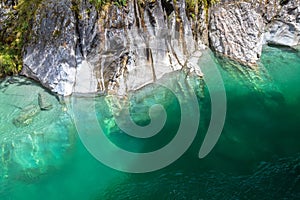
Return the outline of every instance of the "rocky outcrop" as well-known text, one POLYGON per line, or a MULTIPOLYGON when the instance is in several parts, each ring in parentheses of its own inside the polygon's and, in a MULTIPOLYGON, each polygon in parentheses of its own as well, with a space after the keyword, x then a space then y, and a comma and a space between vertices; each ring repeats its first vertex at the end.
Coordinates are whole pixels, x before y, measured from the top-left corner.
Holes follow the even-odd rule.
POLYGON ((185 69, 189 71, 195 71, 201 76, 201 72, 196 63, 187 62, 190 57, 194 55, 198 48, 197 44, 193 37, 192 32, 185 10, 185 1, 178 1, 175 5, 169 1, 169 5, 164 5, 159 1, 150 1, 142 4, 137 1, 131 1, 126 8, 120 9, 115 6, 111 7, 109 13, 101 16, 99 25, 102 29, 100 32, 100 38, 103 38, 100 43, 99 53, 100 57, 95 69, 100 84, 99 87, 102 91, 106 90, 115 92, 121 95, 125 94, 129 91, 135 90, 160 78, 165 74, 176 70, 185 69), (165 9, 168 9, 168 15, 165 9))
POLYGON ((211 46, 215 51, 232 59, 237 60, 244 63, 248 65, 255 65, 259 59, 261 54, 263 42, 263 32, 264 24, 261 15, 257 13, 252 7, 251 3, 242 2, 237 3, 232 3, 214 7, 211 14, 210 27, 210 42, 211 46))
POLYGON ((33 27, 30 33, 30 41, 26 44, 23 59, 23 65, 22 74, 35 79, 42 83, 41 84, 55 92, 62 95, 69 95, 75 82, 76 68, 77 65, 75 52, 78 44, 78 40, 76 26, 76 19, 73 11, 71 2, 67 0, 46 0, 41 3, 34 17, 33 27))
POLYGON ((279 1, 282 2, 277 4, 279 4, 279 8, 277 12, 277 15, 273 17, 274 18, 267 22, 265 32, 266 30, 265 39, 266 43, 278 45, 280 45, 292 47, 300 44, 300 0, 287 0, 283 1, 279 1))
POLYGON ((277 0, 263 1, 249 0, 244 2, 238 1, 223 1, 223 4, 215 6, 212 10, 211 15, 209 35, 210 37, 210 46, 217 52, 232 59, 236 60, 250 66, 255 66, 259 60, 263 44, 272 44, 293 47, 300 44, 300 0, 277 0))
POLYGON ((192 29, 186 15, 184 0, 179 1, 175 4, 171 1, 146 1, 142 2, 136 0, 128 1, 127 6, 122 8, 114 5, 110 5, 98 12, 87 0, 78 1, 58 0, 53 1, 45 0, 39 7, 36 13, 29 43, 25 46, 23 74, 38 80, 45 86, 62 95, 69 95, 74 92, 79 93, 112 92, 124 96, 128 91, 135 90, 160 78, 165 74, 177 70, 182 69, 195 72, 201 76, 201 71, 196 63, 187 62, 191 56, 199 56, 199 46, 192 33, 192 29))
MULTIPOLYGON (((197 62, 205 43, 221 55, 253 67, 258 63, 264 43, 290 46, 299 45, 299 8, 300 0, 281 0, 257 1, 253 0, 237 1, 224 0, 207 12, 204 8, 193 8, 194 15, 190 15, 187 11, 185 0, 163 0, 151 1, 128 0, 126 6, 117 6, 112 3, 101 8, 96 7, 87 0, 41 0, 30 22, 28 38, 24 47, 22 74, 37 80, 52 91, 65 96, 75 93, 114 93, 120 95, 126 95, 129 91, 136 90, 159 79, 167 73, 178 70, 185 70, 203 76, 197 62)), ((7 12, 13 12, 13 5, 6 6, 7 2, 17 2, 13 0, 7 0, 5 9, 1 3, 0 6, 0 29, 5 26, 7 12)))

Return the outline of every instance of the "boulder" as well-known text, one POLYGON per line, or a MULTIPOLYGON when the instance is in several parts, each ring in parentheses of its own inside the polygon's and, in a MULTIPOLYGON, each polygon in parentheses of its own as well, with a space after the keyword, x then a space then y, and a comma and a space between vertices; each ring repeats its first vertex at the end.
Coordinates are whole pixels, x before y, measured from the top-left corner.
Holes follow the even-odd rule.
POLYGON ((25 45, 23 59, 23 68, 21 74, 39 81, 40 83, 54 92, 63 95, 71 95, 75 81, 76 67, 76 57, 75 53, 78 43, 78 39, 76 27, 76 18, 74 13, 72 10, 72 3, 68 0, 43 0, 35 13, 37 13, 33 17, 33 25, 32 30, 30 30, 30 41, 25 45))
POLYGON ((18 127, 22 126, 26 126, 32 123, 33 119, 40 111, 40 110, 39 106, 35 105, 29 105, 22 109, 18 116, 17 117, 13 119, 13 124, 18 127))
POLYGON ((265 42, 269 44, 281 45, 286 46, 292 47, 296 46, 300 44, 300 0, 291 0, 287 1, 281 1, 280 8, 277 13, 277 14, 266 26, 265 42))
POLYGON ((243 63, 250 66, 255 66, 261 55, 263 42, 263 34, 264 25, 263 20, 260 14, 254 9, 250 3, 244 2, 237 2, 214 7, 211 12, 211 16, 209 33, 210 39, 210 45, 213 50, 225 56, 243 63))

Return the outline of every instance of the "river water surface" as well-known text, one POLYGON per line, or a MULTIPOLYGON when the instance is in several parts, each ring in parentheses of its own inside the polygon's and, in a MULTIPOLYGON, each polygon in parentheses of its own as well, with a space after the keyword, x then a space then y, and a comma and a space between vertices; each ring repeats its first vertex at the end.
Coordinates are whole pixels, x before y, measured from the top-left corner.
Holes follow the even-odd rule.
MULTIPOLYGON (((264 47, 261 64, 257 70, 250 70, 224 60, 215 59, 225 85, 227 100, 227 111, 225 125, 219 141, 209 155, 202 159, 197 156, 210 120, 211 109, 209 92, 201 80, 191 77, 189 81, 197 95, 200 112, 200 117, 198 133, 193 143, 183 156, 169 166, 154 172, 138 174, 123 173, 110 168, 102 164, 91 155, 80 140, 73 120, 74 112, 70 103, 72 99, 62 103, 38 85, 27 79, 15 77, 1 82, 0 97, 0 199, 29 200, 73 199, 213 199, 300 199, 300 53, 290 49, 264 47), (50 111, 39 111, 22 124, 15 124, 16 120, 22 113, 22 109, 38 105, 37 96, 42 92, 54 106, 50 111)), ((172 140, 180 122, 180 107, 176 96, 163 87, 149 86, 131 96, 130 115, 137 124, 142 125, 149 123, 149 106, 158 103, 164 105, 168 117, 164 128, 153 138, 139 139, 128 136, 117 127, 112 114, 113 110, 109 105, 112 101, 107 97, 86 98, 72 97, 79 101, 91 101, 95 106, 96 116, 107 137, 119 147, 135 152, 147 152, 159 149, 172 140)), ((176 73, 178 80, 183 81, 181 73, 176 73)))

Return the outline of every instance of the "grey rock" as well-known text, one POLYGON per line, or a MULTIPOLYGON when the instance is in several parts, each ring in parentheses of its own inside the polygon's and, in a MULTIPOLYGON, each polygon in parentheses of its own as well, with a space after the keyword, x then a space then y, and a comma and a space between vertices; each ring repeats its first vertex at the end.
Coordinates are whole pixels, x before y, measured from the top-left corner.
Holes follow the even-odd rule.
MULTIPOLYGON (((169 1, 146 1, 128 0, 126 8, 111 5, 99 11, 87 0, 74 1, 68 0, 43 0, 36 13, 33 17, 33 28, 30 32, 29 42, 25 45, 23 59, 24 63, 22 74, 37 80, 52 91, 64 96, 74 93, 112 93, 125 96, 129 91, 136 90, 163 77, 167 73, 178 70, 182 70, 202 76, 201 70, 197 64, 197 59, 201 54, 201 49, 208 45, 215 51, 229 58, 251 66, 256 66, 260 58, 263 44, 268 43, 290 46, 299 45, 299 0, 277 0, 261 1, 247 0, 247 2, 222 0, 222 3, 215 6, 209 11, 209 24, 206 23, 205 11, 202 7, 194 18, 186 15, 185 0, 169 1)), ((2 11, 0 6, 0 22, 2 11)))
POLYGON ((31 122, 32 124, 33 119, 40 111, 40 110, 39 106, 35 105, 29 105, 22 109, 18 116, 17 117, 13 119, 13 124, 18 127, 23 126, 28 126, 31 122))
POLYGON ((209 35, 210 35, 210 46, 217 52, 225 56, 249 66, 255 66, 259 60, 261 53, 263 44, 272 44, 293 47, 300 44, 300 0, 276 0, 262 1, 250 0, 242 2, 236 0, 232 1, 223 0, 222 4, 218 5, 212 9, 211 15, 209 35))
POLYGON ((16 19, 16 10, 13 9, 13 6, 15 6, 17 2, 13 0, 9 0, 7 1, 1 1, 0 4, 0 40, 2 40, 2 38, 6 38, 11 34, 13 34, 13 31, 10 26, 10 23, 16 19))
POLYGON ((53 105, 49 102, 44 94, 38 93, 38 103, 41 110, 51 110, 53 107, 53 105))
POLYGON ((256 64, 260 57, 262 49, 263 41, 263 34, 264 24, 261 15, 257 13, 250 3, 243 2, 234 3, 226 4, 222 6, 217 6, 213 8, 211 13, 210 28, 210 45, 215 51, 232 59, 237 60, 241 62, 251 66, 256 64))
POLYGON ((191 26, 186 15, 184 0, 177 1, 175 6, 171 1, 164 5, 159 1, 151 2, 147 1, 143 4, 137 1, 128 1, 128 6, 122 8, 112 5, 107 9, 100 11, 100 17, 94 6, 85 0, 74 2, 68 0, 58 1, 44 0, 36 13, 34 24, 29 43, 25 46, 24 63, 22 74, 37 80, 52 91, 65 96, 75 93, 81 93, 110 92, 124 95, 131 90, 135 90, 160 78, 165 74, 177 70, 184 69, 195 72, 199 75, 203 75, 196 63, 186 62, 198 48, 198 43, 194 40, 191 26))
POLYGON ((276 16, 274 16, 273 20, 266 24, 266 30, 265 39, 266 43, 287 46, 292 47, 300 44, 300 0, 292 0, 284 2, 286 3, 281 5, 279 9, 276 16))
POLYGON ((147 2, 143 5, 139 5, 137 1, 129 1, 127 8, 119 8, 115 6, 111 7, 109 12, 100 17, 100 27, 103 27, 100 33, 101 40, 99 54, 100 65, 95 64, 96 77, 99 81, 99 90, 125 95, 129 91, 136 90, 163 77, 167 73, 178 70, 183 69, 190 71, 196 71, 201 76, 201 71, 194 62, 194 65, 187 61, 199 47, 193 37, 192 30, 185 11, 185 0, 177 1, 176 5, 171 4, 172 8, 170 12, 166 12, 166 6, 159 1, 147 2))
POLYGON ((76 19, 72 9, 71 1, 65 0, 44 0, 40 5, 34 17, 33 28, 30 34, 30 41, 26 44, 23 59, 23 68, 21 74, 30 77, 39 81, 40 83, 54 92, 63 95, 71 95, 75 81, 76 67, 77 65, 75 52, 78 44, 78 40, 76 26, 76 19))

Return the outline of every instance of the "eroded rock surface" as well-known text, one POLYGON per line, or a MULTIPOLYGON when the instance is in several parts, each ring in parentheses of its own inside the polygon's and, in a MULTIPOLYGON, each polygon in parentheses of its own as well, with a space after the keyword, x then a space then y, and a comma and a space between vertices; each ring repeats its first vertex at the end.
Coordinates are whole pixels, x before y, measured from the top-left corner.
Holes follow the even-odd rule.
POLYGON ((31 32, 30 40, 26 45, 23 60, 23 67, 22 74, 37 80, 43 85, 55 92, 62 95, 70 95, 75 81, 76 67, 77 66, 75 53, 78 41, 76 26, 76 20, 72 8, 71 2, 67 0, 60 1, 60 0, 46 0, 41 3, 34 17, 33 28, 31 32))
POLYGON ((211 15, 210 28, 210 41, 211 46, 215 51, 224 55, 232 59, 234 59, 244 63, 248 65, 255 65, 259 59, 261 54, 263 42, 263 32, 264 24, 261 15, 257 13, 252 7, 250 3, 241 2, 237 3, 227 4, 223 6, 218 6, 214 8, 211 15))
POLYGON ((179 1, 175 4, 171 1, 146 1, 142 3, 136 0, 128 1, 127 6, 121 8, 112 4, 99 12, 87 1, 71 1, 67 0, 59 1, 45 1, 41 2, 35 17, 30 41, 25 48, 23 74, 39 81, 54 92, 63 95, 69 95, 74 92, 79 93, 111 92, 124 95, 131 90, 135 90, 160 78, 165 74, 177 70, 182 69, 202 75, 201 71, 197 64, 187 62, 191 56, 202 54, 197 52, 199 45, 194 39, 191 26, 186 15, 185 4, 184 0, 179 1))
POLYGON ((267 43, 271 44, 287 46, 292 47, 300 44, 300 0, 287 0, 285 1, 279 1, 283 3, 278 3, 280 7, 279 8, 277 12, 278 13, 266 26, 266 32, 265 39, 267 43))
POLYGON ((33 23, 29 35, 30 40, 25 45, 23 59, 24 63, 22 74, 37 80, 52 91, 65 96, 75 93, 114 93, 120 95, 126 95, 129 91, 138 89, 159 79, 167 73, 182 69, 188 72, 196 72, 199 76, 203 76, 197 62, 198 58, 201 54, 201 49, 205 48, 204 44, 208 45, 215 51, 229 58, 250 66, 256 66, 259 61, 262 49, 262 45, 266 43, 279 45, 294 46, 299 44, 299 18, 300 0, 238 1, 233 1, 224 0, 207 12, 203 8, 195 9, 194 16, 188 15, 185 0, 140 1, 136 0, 128 0, 126 6, 121 7, 111 4, 100 9, 96 9, 88 0, 42 0, 32 19, 33 23))
POLYGON ((214 7, 211 13, 210 28, 209 32, 210 36, 210 46, 217 52, 230 58, 251 66, 255 66, 259 60, 261 53, 263 44, 273 44, 294 47, 300 44, 300 0, 277 0, 263 1, 250 0, 246 1, 222 1, 223 3, 214 7))

